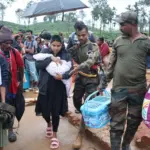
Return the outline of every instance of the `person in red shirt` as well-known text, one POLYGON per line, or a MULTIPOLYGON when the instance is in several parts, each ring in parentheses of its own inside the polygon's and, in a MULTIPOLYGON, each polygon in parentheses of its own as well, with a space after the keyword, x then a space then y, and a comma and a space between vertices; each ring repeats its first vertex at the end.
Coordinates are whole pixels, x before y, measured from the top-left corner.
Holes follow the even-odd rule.
MULTIPOLYGON (((0 55, 3 56, 8 63, 9 65, 9 83, 7 86, 6 99, 6 103, 7 103, 14 106, 15 105, 14 102, 16 98, 17 93, 19 92, 23 92, 23 84, 24 68, 24 64, 23 59, 21 55, 17 49, 15 49, 12 47, 13 41, 12 33, 7 27, 3 26, 0 29, 0 55)), ((13 126, 9 131, 8 137, 10 142, 13 142, 17 140, 16 134, 13 131, 13 126)))
POLYGON ((99 47, 99 51, 102 58, 102 62, 104 65, 104 69, 106 69, 106 71, 109 63, 109 53, 110 53, 108 44, 105 42, 103 37, 102 37, 98 39, 97 42, 97 43, 99 47))
POLYGON ((99 38, 97 41, 97 45, 98 43, 100 53, 102 58, 103 58, 107 55, 109 54, 109 47, 107 43, 105 42, 103 37, 99 38))

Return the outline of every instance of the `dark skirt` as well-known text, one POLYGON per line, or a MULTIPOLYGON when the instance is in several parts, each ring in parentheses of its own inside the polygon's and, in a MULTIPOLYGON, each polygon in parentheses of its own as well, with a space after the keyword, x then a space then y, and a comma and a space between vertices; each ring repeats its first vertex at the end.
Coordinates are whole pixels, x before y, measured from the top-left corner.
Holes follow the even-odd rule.
POLYGON ((49 76, 48 85, 47 94, 45 95, 39 94, 38 97, 36 106, 35 111, 37 113, 42 113, 43 118, 48 122, 51 120, 49 120, 51 115, 56 116, 60 116, 58 115, 64 116, 65 114, 68 110, 68 103, 67 99, 66 88, 62 81, 58 80, 56 80, 51 76, 49 76))

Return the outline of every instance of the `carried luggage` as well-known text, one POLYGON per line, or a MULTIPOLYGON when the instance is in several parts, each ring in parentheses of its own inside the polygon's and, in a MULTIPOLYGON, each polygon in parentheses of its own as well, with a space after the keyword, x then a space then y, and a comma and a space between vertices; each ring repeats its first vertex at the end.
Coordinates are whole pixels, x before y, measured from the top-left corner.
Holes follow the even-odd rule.
POLYGON ((81 110, 86 127, 87 126, 91 128, 103 128, 106 124, 110 122, 110 116, 108 111, 110 102, 111 101, 110 97, 110 93, 109 92, 105 90, 103 96, 100 96, 100 95, 93 98, 93 96, 97 95, 99 92, 97 91, 88 96, 85 102, 81 107, 81 110))

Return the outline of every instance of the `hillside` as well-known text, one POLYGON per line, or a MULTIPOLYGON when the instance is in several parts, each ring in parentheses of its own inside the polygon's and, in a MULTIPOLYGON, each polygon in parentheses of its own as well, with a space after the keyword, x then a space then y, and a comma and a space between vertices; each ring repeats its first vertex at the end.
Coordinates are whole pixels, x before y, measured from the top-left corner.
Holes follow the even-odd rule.
MULTIPOLYGON (((39 34, 43 29, 44 31, 44 29, 49 31, 53 34, 58 34, 59 32, 63 32, 66 38, 67 37, 68 37, 70 33, 72 33, 74 30, 73 25, 74 27, 74 23, 63 22, 59 21, 54 23, 49 22, 45 22, 37 23, 33 25, 26 26, 20 25, 14 23, 8 22, 4 22, 6 21, 2 22, 0 20, 0 24, 3 24, 7 26, 15 33, 20 29, 24 29, 25 30, 29 29, 33 30, 34 34, 39 34)), ((115 36, 118 36, 118 32, 111 32, 105 31, 107 32, 102 32, 102 35, 101 36, 104 36, 106 39, 111 40, 117 37, 115 36)), ((95 30, 92 30, 97 37, 99 37, 100 35, 98 34, 100 34, 98 29, 93 29, 95 30)), ((89 29, 91 30, 90 26, 89 29)))

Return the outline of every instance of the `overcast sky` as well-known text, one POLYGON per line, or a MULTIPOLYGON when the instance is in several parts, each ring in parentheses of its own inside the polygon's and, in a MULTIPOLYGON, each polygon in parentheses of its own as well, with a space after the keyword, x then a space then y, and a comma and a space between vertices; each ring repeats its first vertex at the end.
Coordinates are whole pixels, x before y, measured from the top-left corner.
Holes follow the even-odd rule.
MULTIPOLYGON (((15 10, 19 8, 24 9, 26 5, 29 0, 16 0, 10 7, 6 9, 5 14, 4 20, 7 21, 8 21, 12 22, 17 23, 17 19, 15 14, 15 10)), ((138 1, 136 0, 108 0, 108 2, 112 8, 113 6, 116 7, 117 11, 117 13, 123 12, 125 9, 129 4, 131 5, 135 3, 135 1, 138 1)), ((85 11, 87 14, 91 14, 88 12, 90 11, 89 9, 85 9, 85 11)), ((88 0, 81 0, 84 1, 86 4, 88 0)), ((42 20, 40 16, 38 20, 40 20, 38 21, 42 20)))

